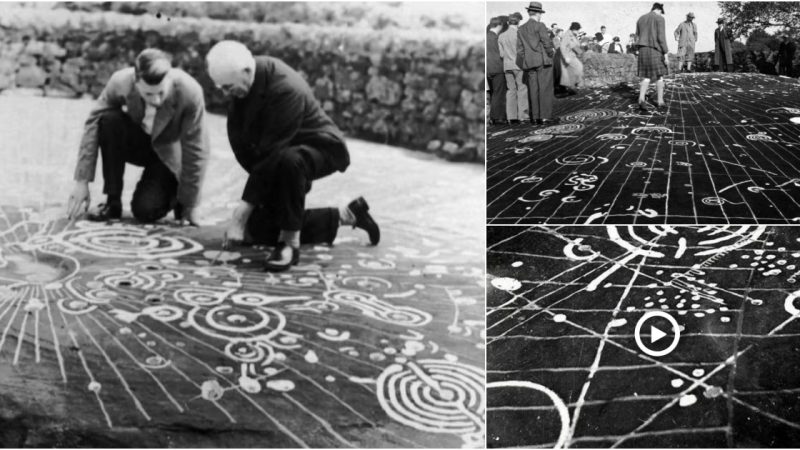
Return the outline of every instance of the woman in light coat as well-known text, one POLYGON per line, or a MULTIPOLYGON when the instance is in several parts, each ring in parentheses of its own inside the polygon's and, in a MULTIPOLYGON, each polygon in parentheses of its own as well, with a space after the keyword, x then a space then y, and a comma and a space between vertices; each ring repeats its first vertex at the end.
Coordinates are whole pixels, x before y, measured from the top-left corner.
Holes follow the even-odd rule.
POLYGON ((584 52, 581 48, 578 33, 581 28, 579 23, 573 22, 570 27, 569 31, 565 33, 560 44, 562 69, 561 74, 561 84, 571 91, 574 87, 583 88, 583 65, 579 57, 584 52))

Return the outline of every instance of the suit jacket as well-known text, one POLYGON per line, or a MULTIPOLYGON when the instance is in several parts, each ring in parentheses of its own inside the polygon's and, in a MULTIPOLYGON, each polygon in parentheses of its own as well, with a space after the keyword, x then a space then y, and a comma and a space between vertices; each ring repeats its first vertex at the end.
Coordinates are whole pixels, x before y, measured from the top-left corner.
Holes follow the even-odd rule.
POLYGON ((504 73, 503 65, 503 61, 499 47, 499 38, 497 34, 492 31, 487 31, 487 75, 492 75, 504 73))
POLYGON ((266 56, 256 57, 256 71, 254 80, 247 97, 232 101, 227 120, 228 137, 235 156, 243 168, 250 173, 255 165, 281 150, 291 146, 307 145, 324 153, 335 168, 343 173, 349 165, 350 160, 343 134, 322 108, 309 85, 299 73, 277 58, 266 56))
POLYGON ((665 21, 663 16, 653 11, 638 18, 636 29, 637 41, 638 47, 650 47, 659 51, 663 54, 668 53, 668 49, 665 31, 665 21))
POLYGON ((502 58, 504 71, 522 70, 516 64, 518 25, 510 25, 507 31, 499 35, 498 40, 499 48, 502 58))
POLYGON ((718 26, 715 30, 715 51, 714 55, 715 65, 720 65, 722 61, 721 56, 724 52, 726 64, 733 64, 732 49, 732 38, 733 40, 732 32, 728 27, 724 27, 721 33, 718 26))
POLYGON ((554 48, 550 33, 546 26, 542 23, 530 18, 527 22, 518 28, 517 53, 516 64, 523 70, 535 69, 544 66, 550 66, 553 64, 554 48))
POLYGON ((698 37, 696 24, 692 22, 688 22, 684 21, 677 27, 674 33, 674 37, 678 42, 678 47, 694 47, 698 37))
MULTIPOLYGON (((179 181, 177 199, 183 206, 193 207, 199 202, 199 194, 209 155, 209 142, 205 119, 205 108, 203 90, 196 80, 180 69, 171 69, 172 85, 168 96, 157 110, 154 120, 151 136, 154 151, 179 181)), ((74 177, 75 181, 94 181, 98 152, 98 125, 100 117, 109 110, 122 109, 136 124, 141 124, 145 113, 144 100, 135 87, 135 73, 133 67, 116 71, 110 78, 85 123, 74 177)))

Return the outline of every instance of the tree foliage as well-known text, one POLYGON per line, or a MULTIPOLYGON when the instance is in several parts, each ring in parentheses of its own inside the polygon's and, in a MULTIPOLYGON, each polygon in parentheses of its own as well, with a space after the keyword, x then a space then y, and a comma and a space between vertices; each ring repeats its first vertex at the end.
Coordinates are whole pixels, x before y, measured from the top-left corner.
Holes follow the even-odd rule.
POLYGON ((791 35, 796 35, 800 30, 800 2, 792 1, 763 2, 759 1, 742 2, 732 1, 718 1, 722 15, 736 36, 748 36, 757 31, 763 31, 769 28, 773 28, 780 32, 786 32, 791 35))

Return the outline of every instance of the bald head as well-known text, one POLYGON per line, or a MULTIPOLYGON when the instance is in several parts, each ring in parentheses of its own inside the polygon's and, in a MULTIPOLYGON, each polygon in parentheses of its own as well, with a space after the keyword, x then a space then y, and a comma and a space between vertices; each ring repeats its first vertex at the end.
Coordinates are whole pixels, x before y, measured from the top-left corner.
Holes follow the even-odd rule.
POLYGON ((209 75, 216 85, 226 95, 241 98, 247 95, 255 77, 255 60, 247 47, 239 42, 233 41, 221 41, 212 47, 206 57, 209 75))

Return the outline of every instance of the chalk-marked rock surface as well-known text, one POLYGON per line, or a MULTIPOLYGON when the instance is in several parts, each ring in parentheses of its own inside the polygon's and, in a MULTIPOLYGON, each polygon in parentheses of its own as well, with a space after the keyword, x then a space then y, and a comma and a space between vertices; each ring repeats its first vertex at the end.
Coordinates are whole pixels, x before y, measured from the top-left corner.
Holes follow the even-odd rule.
MULTIPOLYGON (((511 292, 489 285, 487 303, 487 374, 488 388, 487 442, 490 447, 544 448, 559 447, 731 447, 752 446, 789 447, 800 438, 797 408, 800 320, 800 230, 790 227, 765 226, 647 227, 489 227, 488 277, 518 278, 527 289, 511 292), (671 353, 656 359, 639 350, 634 337, 637 321, 649 311, 663 311, 674 317, 682 331, 679 344, 671 353), (514 267, 521 260, 525 267, 514 267)), ((642 327, 642 340, 657 351, 669 345, 672 337, 651 344, 648 327, 642 327)))
MULTIPOLYGON (((115 223, 68 222, 62 218, 83 122, 91 102, 7 97, 0 107, 0 161, 0 336, 0 441, 16 446, 259 447, 468 447, 484 445, 484 244, 482 168, 445 163, 410 151, 351 141, 353 164, 347 172, 316 182, 308 205, 340 204, 364 193, 383 231, 380 246, 370 247, 363 231, 342 229, 334 245, 304 247, 299 265, 285 274, 268 274, 260 270, 267 248, 242 247, 219 254, 223 227, 246 179, 230 153, 224 133, 224 117, 209 116, 213 149, 201 213, 217 225, 200 228, 179 228, 168 219, 156 225, 137 225, 127 218, 115 223)), ((124 197, 126 206, 139 171, 129 169, 124 197)), ((95 203, 102 200, 100 182, 91 185, 95 203)))
POLYGON ((664 111, 642 115, 636 106, 637 86, 589 89, 580 95, 556 100, 555 113, 563 123, 549 127, 526 125, 489 127, 487 159, 488 219, 491 224, 751 224, 790 224, 800 221, 800 85, 797 80, 754 74, 687 74, 667 79, 664 111))

